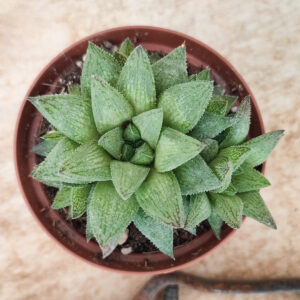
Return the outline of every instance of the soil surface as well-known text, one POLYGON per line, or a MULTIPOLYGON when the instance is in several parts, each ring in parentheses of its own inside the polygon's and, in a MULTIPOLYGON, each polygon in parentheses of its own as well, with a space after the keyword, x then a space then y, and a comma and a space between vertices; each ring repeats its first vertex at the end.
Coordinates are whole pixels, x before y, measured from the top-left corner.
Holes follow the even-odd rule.
MULTIPOLYGON (((132 222, 128 227, 128 237, 126 241, 123 245, 119 245, 116 249, 131 248, 133 253, 138 253, 158 251, 158 249, 137 229, 132 222)), ((76 84, 80 84, 80 78, 84 57, 79 57, 72 61, 72 66, 61 75, 57 83, 53 93, 59 94, 68 93, 68 85, 76 84)), ((198 236, 208 231, 211 228, 206 220, 197 227, 196 231, 197 235, 194 235, 182 229, 174 229, 174 237, 173 239, 174 247, 184 244, 194 239, 198 236)), ((86 223, 86 217, 85 213, 82 217, 75 219, 70 219, 68 215, 68 208, 58 209, 59 214, 77 231, 85 237, 86 223)), ((41 136, 52 129, 50 123, 44 118, 41 123, 40 130, 36 140, 36 145, 41 141, 41 136)), ((52 204, 57 192, 56 188, 44 185, 45 190, 52 204)), ((103 43, 102 48, 112 53, 118 50, 118 46, 114 45, 108 41, 103 43)), ((188 74, 191 75, 199 72, 204 69, 200 67, 197 68, 188 64, 188 74)), ((229 94, 234 94, 235 90, 231 90, 229 94)), ((39 157, 39 161, 43 161, 44 157, 39 157)), ((162 57, 163 53, 155 53, 162 57)))

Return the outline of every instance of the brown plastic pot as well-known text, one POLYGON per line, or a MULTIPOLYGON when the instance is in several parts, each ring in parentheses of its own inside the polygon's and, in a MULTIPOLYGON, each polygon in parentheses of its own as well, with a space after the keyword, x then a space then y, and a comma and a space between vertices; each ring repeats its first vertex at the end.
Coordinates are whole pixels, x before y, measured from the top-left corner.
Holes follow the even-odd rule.
MULTIPOLYGON (((114 251, 109 257, 103 260, 99 246, 94 242, 86 242, 86 238, 77 232, 54 210, 50 208, 50 201, 45 192, 44 185, 28 176, 37 162, 37 156, 31 150, 35 143, 42 117, 40 113, 25 98, 45 94, 54 90, 60 74, 72 66, 74 60, 86 52, 88 41, 92 41, 98 45, 107 40, 117 44, 128 37, 142 45, 145 49, 167 53, 185 41, 186 45, 188 61, 190 65, 197 67, 204 66, 210 68, 218 83, 226 86, 227 91, 235 90, 240 100, 247 95, 251 96, 252 108, 250 136, 254 137, 264 133, 264 128, 261 116, 254 97, 248 86, 241 76, 226 59, 205 44, 189 36, 170 30, 146 26, 131 26, 129 27, 121 27, 103 31, 90 36, 72 45, 53 59, 40 73, 28 91, 21 107, 16 127, 14 148, 15 154, 15 165, 20 188, 26 201, 34 216, 49 235, 59 244, 83 260, 99 267, 114 271, 136 273, 166 273, 180 269, 198 261, 222 243, 235 231, 224 224, 222 229, 221 240, 216 239, 211 230, 189 242, 174 249, 175 261, 159 252, 123 255, 118 251, 114 251)), ((262 165, 263 172, 266 165, 262 165)))

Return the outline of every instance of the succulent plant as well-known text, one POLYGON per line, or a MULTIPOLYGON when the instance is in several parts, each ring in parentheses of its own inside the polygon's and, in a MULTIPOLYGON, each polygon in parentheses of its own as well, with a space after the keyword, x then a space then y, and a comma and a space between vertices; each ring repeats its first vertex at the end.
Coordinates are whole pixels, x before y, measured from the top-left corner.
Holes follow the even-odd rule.
POLYGON ((233 228, 240 228, 243 214, 273 228, 277 227, 258 190, 271 184, 256 168, 269 156, 284 131, 273 131, 246 141, 249 131, 251 102, 249 97, 244 98, 239 105, 232 108, 237 99, 233 96, 225 95, 223 86, 214 85, 209 69, 205 69, 198 74, 188 75, 187 70, 185 45, 180 46, 161 58, 149 53, 140 46, 135 47, 127 38, 113 55, 89 42, 79 85, 70 86, 67 94, 44 95, 28 99, 50 123, 53 129, 42 137, 43 141, 32 150, 46 158, 35 167, 31 175, 40 182, 59 189, 51 206, 55 209, 69 207, 70 218, 77 218, 86 213, 87 217, 86 236, 88 240, 95 238, 102 250, 104 257, 109 255, 116 247, 122 235, 131 222, 161 251, 173 258, 173 228, 182 228, 194 234, 196 226, 206 219, 219 239, 223 221, 233 228))

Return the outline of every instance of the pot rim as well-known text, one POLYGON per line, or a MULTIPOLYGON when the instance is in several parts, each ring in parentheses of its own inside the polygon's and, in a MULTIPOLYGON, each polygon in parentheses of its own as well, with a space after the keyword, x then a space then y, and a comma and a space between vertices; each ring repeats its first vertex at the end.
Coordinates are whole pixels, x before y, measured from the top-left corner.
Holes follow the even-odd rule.
MULTIPOLYGON (((251 104, 257 113, 258 123, 263 134, 265 130, 261 114, 253 94, 248 85, 240 74, 229 61, 208 45, 190 36, 173 30, 158 27, 142 25, 120 26, 97 32, 81 39, 68 47, 56 55, 37 75, 27 91, 20 107, 14 131, 14 139, 13 146, 14 164, 18 185, 21 191, 22 196, 24 200, 35 219, 43 230, 54 241, 74 256, 91 265, 109 271, 126 274, 146 274, 148 275, 169 273, 183 268, 200 261, 213 252, 234 234, 236 230, 233 229, 224 237, 215 246, 199 256, 192 258, 188 261, 176 266, 157 270, 148 270, 138 271, 118 269, 96 263, 80 255, 74 250, 69 249, 66 245, 59 241, 44 225, 37 215, 25 193, 21 179, 21 175, 19 169, 17 155, 17 150, 18 134, 20 123, 27 100, 26 100, 44 73, 60 58, 67 52, 72 49, 77 47, 83 43, 96 38, 100 35, 108 35, 113 32, 117 31, 136 30, 142 31, 155 30, 169 34, 170 33, 178 36, 185 40, 189 40, 205 48, 219 59, 225 63, 237 77, 248 91, 251 98, 251 104)), ((266 163, 263 162, 261 172, 265 173, 266 163)), ((245 216, 242 221, 245 222, 245 216)), ((145 256, 142 252, 140 255, 145 256)), ((186 245, 190 243, 189 241, 186 245)))

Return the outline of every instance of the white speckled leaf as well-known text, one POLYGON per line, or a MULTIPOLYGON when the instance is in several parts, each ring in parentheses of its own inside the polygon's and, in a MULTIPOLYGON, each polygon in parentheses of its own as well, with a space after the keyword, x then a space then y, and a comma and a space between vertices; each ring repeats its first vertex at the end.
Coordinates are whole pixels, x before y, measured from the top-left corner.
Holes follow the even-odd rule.
POLYGON ((205 112, 199 121, 193 129, 189 134, 190 135, 195 138, 200 139, 198 140, 209 138, 213 138, 234 124, 237 121, 233 118, 232 118, 208 112, 205 112))
POLYGON ((129 38, 126 38, 121 44, 119 49, 118 52, 127 58, 131 53, 134 49, 134 45, 133 44, 129 38))
POLYGON ((112 181, 117 191, 122 198, 122 199, 126 200, 131 197, 134 192, 138 189, 145 179, 149 173, 150 169, 143 166, 139 166, 129 162, 113 161, 110 164, 111 173, 112 181))
POLYGON ((237 193, 237 189, 235 187, 231 182, 228 187, 227 186, 226 190, 225 190, 221 193, 229 196, 232 196, 236 194, 237 193))
POLYGON ((38 155, 42 156, 44 157, 48 155, 55 146, 57 143, 58 142, 47 141, 49 140, 45 140, 41 142, 33 147, 31 151, 38 155))
POLYGON ((206 194, 207 193, 198 193, 200 194, 193 195, 190 197, 189 210, 186 219, 185 224, 185 228, 189 229, 193 229, 203 221, 209 217, 211 213, 211 208, 209 200, 206 194))
POLYGON ((216 140, 210 139, 205 139, 201 141, 205 144, 205 148, 201 151, 201 157, 208 163, 214 159, 217 155, 219 150, 218 142, 216 140))
POLYGON ((222 182, 221 187, 218 188, 213 192, 220 193, 227 189, 231 181, 233 170, 233 164, 230 159, 227 158, 222 156, 217 156, 209 165, 209 166, 213 171, 220 181, 222 182))
POLYGON ((103 135, 101 137, 98 142, 98 144, 116 159, 120 160, 121 158, 122 152, 122 148, 124 143, 123 136, 123 132, 122 128, 118 127, 115 128, 107 132, 103 135))
POLYGON ((211 80, 211 71, 209 69, 205 69, 203 70, 197 74, 196 75, 196 80, 200 80, 209 81, 211 80))
POLYGON ((253 191, 249 192, 238 194, 243 203, 243 214, 254 219, 259 222, 265 225, 274 229, 277 229, 276 224, 270 212, 264 202, 264 201, 260 195, 257 191, 253 191))
POLYGON ((81 85, 82 93, 89 96, 90 95, 91 79, 92 75, 96 75, 99 76, 114 86, 118 78, 121 68, 120 64, 118 63, 112 55, 90 42, 89 43, 85 60, 83 66, 81 77, 81 85))
POLYGON ((250 154, 247 158, 246 161, 248 164, 254 167, 259 165, 265 161, 272 151, 280 139, 283 135, 284 131, 282 130, 276 130, 278 131, 273 131, 262 135, 252 139, 244 143, 242 145, 251 149, 250 154))
POLYGON ((221 194, 209 193, 209 198, 212 205, 217 212, 220 217, 231 227, 234 228, 240 228, 242 219, 243 209, 243 203, 241 199, 237 196, 230 196, 221 194))
POLYGON ((125 201, 121 198, 115 189, 113 183, 109 181, 110 182, 98 182, 91 197, 89 205, 89 213, 90 227, 99 245, 103 247, 114 241, 122 234, 133 219, 138 210, 139 206, 134 196, 125 201))
POLYGON ((56 143, 57 143, 62 139, 66 137, 63 133, 56 131, 50 131, 48 132, 41 137, 44 140, 50 141, 56 143))
POLYGON ((220 151, 219 154, 221 156, 227 157, 232 162, 234 171, 244 162, 249 155, 250 153, 250 148, 249 148, 245 146, 230 146, 232 147, 225 148, 220 151))
POLYGON ((96 139, 99 137, 93 118, 91 103, 86 99, 78 96, 68 95, 46 95, 32 98, 28 98, 40 112, 53 126, 72 140, 79 143, 83 143, 92 139, 96 139))
POLYGON ((125 140, 133 143, 139 140, 140 140, 141 136, 139 131, 136 126, 131 123, 125 128, 123 136, 125 140))
POLYGON ((220 147, 221 148, 225 148, 230 146, 239 144, 243 142, 247 136, 249 131, 250 123, 251 106, 250 97, 248 96, 244 98, 244 99, 239 106, 233 118, 236 120, 235 124, 229 128, 224 132, 225 137, 223 141, 221 142, 220 147))
POLYGON ((84 183, 89 183, 97 181, 106 181, 111 179, 110 172, 110 163, 111 159, 109 155, 96 143, 98 142, 91 141, 80 146, 68 156, 68 157, 63 163, 60 168, 60 173, 63 178, 65 182, 84 183))
POLYGON ((71 203, 70 212, 69 212, 72 219, 75 219, 80 217, 87 211, 88 197, 91 189, 91 185, 88 185, 83 187, 77 188, 72 188, 71 191, 71 203))
POLYGON ((86 237, 87 241, 90 241, 94 236, 91 223, 90 216, 90 211, 91 207, 90 205, 91 201, 95 188, 97 184, 95 183, 91 185, 91 189, 89 194, 87 204, 86 221, 86 237))
POLYGON ((144 112, 134 117, 133 117, 132 121, 139 131, 143 140, 147 142, 153 149, 155 149, 160 133, 162 127, 163 117, 163 113, 162 109, 153 109, 146 112, 144 112))
POLYGON ((91 85, 91 94, 93 115, 98 132, 102 134, 116 127, 122 125, 126 121, 130 120, 133 115, 133 109, 127 100, 123 96, 121 93, 111 86, 105 81, 99 78, 92 78, 91 85))
POLYGON ((216 211, 212 206, 211 209, 211 214, 207 220, 208 220, 210 226, 214 233, 218 240, 219 239, 220 241, 221 230, 223 222, 223 221, 219 216, 216 211))
POLYGON ((196 125, 203 114, 209 102, 212 95, 213 83, 209 81, 193 81, 175 85, 164 91, 159 98, 158 107, 163 108, 164 120, 164 125, 171 127, 184 133, 189 132, 196 125))
POLYGON ((155 82, 157 94, 159 94, 168 88, 176 84, 182 83, 187 81, 187 75, 186 54, 186 50, 185 45, 182 45, 173 50, 168 54, 153 64, 152 66, 155 82))
POLYGON ((155 108, 156 104, 156 96, 154 78, 151 65, 147 54, 141 46, 137 46, 131 53, 121 71, 118 82, 118 86, 120 90, 126 98, 132 105, 134 109, 136 114, 155 108))
POLYGON ((172 170, 183 164, 196 156, 204 148, 204 144, 197 140, 178 131, 171 128, 163 128, 156 150, 155 164, 155 168, 160 172, 164 172, 172 170))
POLYGON ((135 194, 138 201, 140 205, 146 213, 157 221, 173 227, 183 227, 184 219, 184 211, 180 189, 178 182, 175 176, 172 172, 163 173, 159 173, 153 169, 152 170, 147 178, 136 192, 135 194))
POLYGON ((135 152, 132 158, 131 157, 131 162, 135 164, 142 165, 146 165, 150 164, 153 160, 154 159, 154 155, 153 151, 150 146, 146 143, 143 143, 140 147, 136 148, 135 152))
POLYGON ((62 179, 59 175, 59 169, 62 162, 72 153, 74 149, 79 145, 72 141, 67 138, 65 138, 58 142, 57 144, 51 151, 45 159, 44 161, 37 165, 35 167, 31 175, 34 178, 45 184, 56 187, 60 187, 62 183, 62 179))
POLYGON ((173 250, 173 229, 170 227, 158 222, 149 216, 145 214, 145 213, 141 208, 137 213, 134 218, 134 224, 142 234, 146 237, 162 252, 174 259, 173 250))
POLYGON ((54 209, 59 209, 70 206, 71 204, 71 188, 65 187, 61 187, 57 192, 51 207, 54 209))
POLYGON ((181 192, 184 195, 189 195, 207 191, 215 189, 221 186, 221 182, 209 167, 201 156, 197 155, 196 157, 175 169, 174 172, 176 176, 180 186, 181 192))

